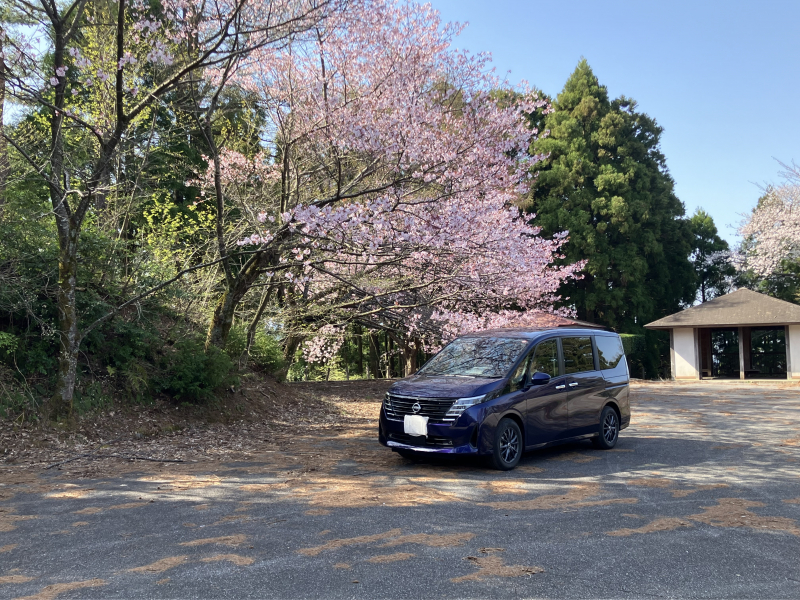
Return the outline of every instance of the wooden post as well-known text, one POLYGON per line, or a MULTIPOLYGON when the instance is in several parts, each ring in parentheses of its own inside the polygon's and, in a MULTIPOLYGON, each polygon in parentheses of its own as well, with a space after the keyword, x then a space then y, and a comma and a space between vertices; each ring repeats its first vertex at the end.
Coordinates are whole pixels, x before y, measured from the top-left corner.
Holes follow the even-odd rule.
POLYGON ((743 361, 745 369, 745 373, 748 371, 752 371, 751 340, 752 332, 752 328, 748 327, 742 327, 742 336, 740 345, 743 352, 743 361))
POLYGON ((745 379, 745 366, 744 337, 744 328, 739 326, 738 331, 738 337, 739 357, 740 377, 741 381, 745 379))
POLYGON ((784 325, 784 334, 786 353, 786 367, 787 379, 792 380, 792 368, 791 351, 789 329, 789 325, 784 325))

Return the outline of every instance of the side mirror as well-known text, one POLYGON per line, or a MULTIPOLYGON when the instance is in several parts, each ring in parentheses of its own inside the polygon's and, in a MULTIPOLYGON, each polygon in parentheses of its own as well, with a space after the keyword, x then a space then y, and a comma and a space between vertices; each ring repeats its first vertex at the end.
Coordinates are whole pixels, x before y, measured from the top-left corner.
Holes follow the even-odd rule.
POLYGON ((540 372, 535 372, 531 378, 531 385, 535 386, 538 385, 543 385, 549 383, 552 377, 549 374, 540 372))

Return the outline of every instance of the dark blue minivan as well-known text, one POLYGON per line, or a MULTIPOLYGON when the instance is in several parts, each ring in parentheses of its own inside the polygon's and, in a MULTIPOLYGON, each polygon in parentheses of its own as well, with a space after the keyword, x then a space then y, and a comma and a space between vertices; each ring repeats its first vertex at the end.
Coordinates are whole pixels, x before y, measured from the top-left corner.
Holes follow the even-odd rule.
POLYGON ((594 329, 559 328, 542 330, 503 329, 461 336, 445 347, 415 374, 393 384, 386 395, 380 412, 379 442, 406 457, 413 458, 424 452, 487 456, 498 469, 509 470, 517 465, 524 451, 563 441, 590 438, 596 447, 608 450, 616 445, 619 432, 630 424, 629 373, 621 340, 616 333, 594 329))

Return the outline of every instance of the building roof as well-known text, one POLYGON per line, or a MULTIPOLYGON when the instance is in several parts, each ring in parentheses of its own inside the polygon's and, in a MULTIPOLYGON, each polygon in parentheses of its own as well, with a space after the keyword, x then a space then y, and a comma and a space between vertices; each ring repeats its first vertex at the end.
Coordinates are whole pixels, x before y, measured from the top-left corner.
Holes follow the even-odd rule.
POLYGON ((648 329, 667 329, 679 327, 714 327, 767 326, 800 324, 800 306, 746 289, 741 289, 663 318, 645 325, 648 329))

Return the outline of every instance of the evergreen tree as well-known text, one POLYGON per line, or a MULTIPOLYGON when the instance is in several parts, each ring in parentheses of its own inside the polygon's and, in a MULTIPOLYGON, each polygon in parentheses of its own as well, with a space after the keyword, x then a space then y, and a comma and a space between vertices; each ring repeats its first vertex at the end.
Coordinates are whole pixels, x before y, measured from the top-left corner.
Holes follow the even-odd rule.
POLYGON ((636 102, 624 97, 609 101, 607 89, 599 83, 586 60, 582 59, 547 113, 530 114, 531 126, 548 133, 532 143, 531 154, 549 154, 544 162, 537 164, 538 177, 525 209, 534 214, 533 221, 547 235, 562 231, 569 231, 569 241, 563 250, 565 264, 586 260, 582 279, 563 284, 560 290, 564 304, 575 307, 579 318, 603 324, 624 332, 641 333, 641 325, 676 311, 695 298, 696 278, 689 257, 693 249, 691 228, 684 216, 684 206, 674 193, 674 185, 659 147, 662 130, 652 118, 636 110, 636 102))
POLYGON ((711 216, 699 207, 689 221, 694 238, 694 249, 691 259, 693 263, 699 288, 697 298, 701 303, 729 292, 731 281, 736 271, 729 261, 729 247, 727 242, 719 237, 717 228, 711 216))

